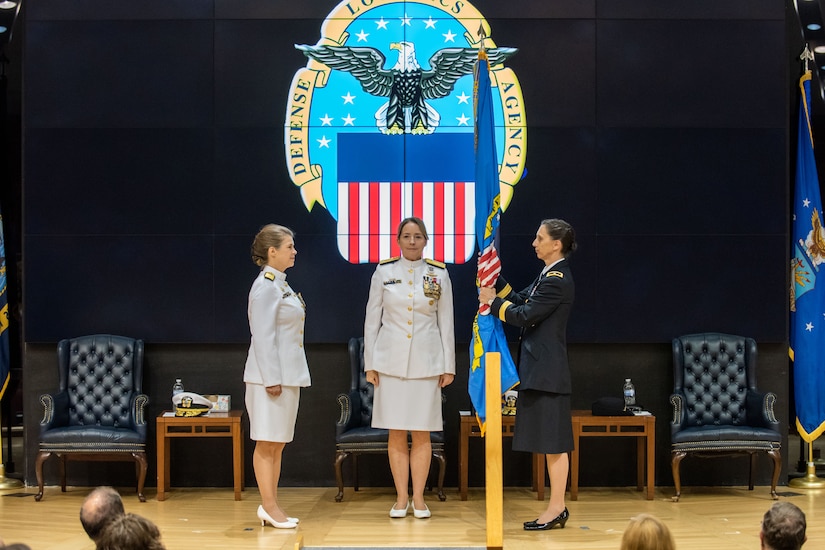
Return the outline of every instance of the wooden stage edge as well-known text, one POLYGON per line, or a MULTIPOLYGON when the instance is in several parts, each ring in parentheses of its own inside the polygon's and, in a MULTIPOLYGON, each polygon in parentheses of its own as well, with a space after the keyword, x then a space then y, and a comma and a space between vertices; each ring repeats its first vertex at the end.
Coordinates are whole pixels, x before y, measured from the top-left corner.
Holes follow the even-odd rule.
MULTIPOLYGON (((147 502, 139 503, 133 487, 120 487, 127 511, 148 517, 160 527, 166 548, 297 549, 296 542, 306 547, 432 547, 453 548, 486 546, 485 490, 477 487, 469 487, 467 501, 460 500, 457 487, 444 488, 448 499, 441 503, 433 492, 426 495, 433 517, 427 520, 388 518, 388 511, 394 500, 393 488, 363 488, 356 493, 347 487, 343 502, 335 503, 336 487, 306 488, 283 487, 278 492, 286 513, 301 518, 297 530, 283 530, 260 526, 255 514, 260 498, 255 487, 249 487, 237 502, 233 488, 175 488, 160 502, 154 487, 146 487, 147 502)), ((618 488, 580 488, 577 502, 567 499, 570 516, 566 528, 543 532, 524 532, 521 522, 534 519, 546 507, 528 487, 504 488, 503 548, 535 550, 546 548, 617 549, 629 518, 643 512, 654 514, 666 522, 675 536, 679 550, 722 548, 729 550, 752 550, 759 547, 759 527, 763 513, 773 504, 767 486, 758 486, 751 492, 745 487, 684 487, 681 502, 672 503, 673 487, 656 487, 652 501, 634 487, 618 488)), ((35 550, 94 550, 78 521, 79 506, 91 487, 70 487, 62 494, 58 486, 47 486, 42 502, 34 502, 37 487, 0 491, 0 536, 6 543, 25 542, 35 550)), ((825 548, 825 502, 825 491, 807 491, 779 486, 780 499, 796 503, 808 516, 807 548, 825 548)))

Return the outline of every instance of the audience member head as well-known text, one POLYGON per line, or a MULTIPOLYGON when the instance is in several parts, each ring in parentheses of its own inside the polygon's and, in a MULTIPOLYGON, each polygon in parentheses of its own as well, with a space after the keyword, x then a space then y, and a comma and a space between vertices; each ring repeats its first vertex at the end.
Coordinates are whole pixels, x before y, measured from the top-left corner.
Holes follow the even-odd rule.
POLYGON ((152 521, 136 514, 128 513, 114 518, 103 530, 96 543, 96 550, 165 550, 158 527, 152 521))
POLYGON ((621 550, 675 550, 675 543, 672 535, 667 525, 653 515, 644 513, 631 518, 630 522, 624 532, 621 543, 621 550))
POLYGON ((32 550, 31 547, 26 544, 22 543, 15 543, 7 544, 0 538, 0 550, 32 550))
POLYGON ((786 501, 781 501, 773 504, 764 515, 760 532, 761 548, 772 550, 799 550, 806 540, 806 518, 804 512, 794 504, 786 501))
POLYGON ((80 521, 86 533, 92 540, 96 541, 100 535, 105 526, 115 518, 124 514, 124 508, 122 500, 119 494, 114 488, 107 486, 103 486, 94 489, 85 499, 81 506, 80 513, 80 521))

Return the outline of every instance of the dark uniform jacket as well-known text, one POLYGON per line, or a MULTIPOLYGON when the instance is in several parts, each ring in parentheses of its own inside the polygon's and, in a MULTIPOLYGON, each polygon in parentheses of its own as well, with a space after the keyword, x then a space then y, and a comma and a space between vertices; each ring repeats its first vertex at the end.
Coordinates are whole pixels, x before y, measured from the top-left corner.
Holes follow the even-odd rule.
POLYGON ((497 296, 491 306, 492 312, 505 322, 522 328, 518 366, 521 390, 529 389, 564 394, 571 394, 571 381, 566 346, 566 327, 574 297, 574 284, 568 261, 563 259, 551 267, 549 271, 540 277, 530 286, 518 293, 514 292, 503 277, 499 277, 496 286, 497 296))

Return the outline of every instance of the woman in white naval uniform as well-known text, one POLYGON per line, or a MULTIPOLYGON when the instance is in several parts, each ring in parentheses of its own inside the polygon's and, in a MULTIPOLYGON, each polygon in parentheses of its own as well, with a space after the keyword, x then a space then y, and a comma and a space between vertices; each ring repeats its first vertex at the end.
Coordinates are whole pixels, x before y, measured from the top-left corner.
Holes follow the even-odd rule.
POLYGON ((294 266, 296 253, 292 231, 282 226, 270 224, 263 227, 256 236, 252 245, 252 260, 262 269, 249 290, 248 313, 251 341, 244 373, 246 388, 245 401, 250 420, 250 436, 256 443, 253 455, 253 466, 262 501, 257 513, 262 525, 269 523, 277 528, 296 528, 299 519, 287 516, 278 503, 277 491, 281 468, 282 454, 285 444, 292 441, 299 403, 300 388, 310 386, 310 375, 303 345, 305 306, 300 294, 292 290, 286 280, 285 270, 294 266))
POLYGON ((364 356, 367 381, 375 386, 372 427, 389 429, 388 456, 398 498, 388 514, 394 518, 406 517, 409 506, 409 480, 412 473, 412 507, 415 518, 431 517, 423 496, 432 455, 430 432, 443 430, 441 389, 453 382, 455 371, 453 299, 450 277, 443 263, 421 259, 428 237, 423 220, 413 217, 401 221, 397 233, 397 240, 403 256, 380 262, 372 278, 366 311, 364 335, 364 356), (407 431, 411 432, 411 447, 408 447, 407 431))

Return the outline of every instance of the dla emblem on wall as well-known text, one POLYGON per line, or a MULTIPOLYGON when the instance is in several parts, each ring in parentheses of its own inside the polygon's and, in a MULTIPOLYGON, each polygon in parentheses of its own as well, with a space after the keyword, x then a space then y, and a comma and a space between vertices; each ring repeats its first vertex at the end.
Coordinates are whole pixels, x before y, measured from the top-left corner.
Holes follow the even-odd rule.
POLYGON ((431 237, 424 255, 448 263, 464 263, 473 257, 475 237, 473 71, 477 57, 480 30, 490 60, 502 209, 506 209, 526 162, 527 130, 523 98, 517 76, 502 64, 518 50, 495 46, 488 23, 470 3, 458 0, 398 1, 380 0, 349 0, 338 4, 323 23, 320 40, 314 45, 295 45, 309 60, 293 77, 286 110, 285 147, 289 173, 309 211, 318 202, 337 220, 338 250, 350 263, 370 263, 399 254, 395 236, 396 226, 404 217, 417 216, 426 222, 431 237))

